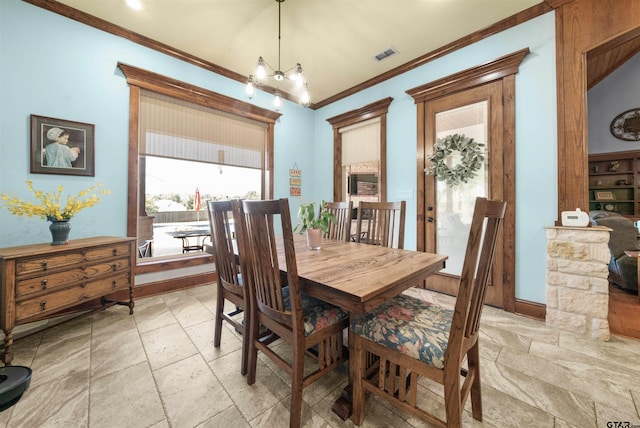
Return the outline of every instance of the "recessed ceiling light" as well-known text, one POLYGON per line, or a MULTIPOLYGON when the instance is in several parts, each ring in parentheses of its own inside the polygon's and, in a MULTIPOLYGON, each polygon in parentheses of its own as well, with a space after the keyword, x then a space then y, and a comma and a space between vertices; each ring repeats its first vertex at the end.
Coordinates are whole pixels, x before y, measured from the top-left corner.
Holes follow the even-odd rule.
POLYGON ((143 6, 141 0, 126 0, 126 2, 127 6, 134 10, 139 11, 143 9, 143 6))

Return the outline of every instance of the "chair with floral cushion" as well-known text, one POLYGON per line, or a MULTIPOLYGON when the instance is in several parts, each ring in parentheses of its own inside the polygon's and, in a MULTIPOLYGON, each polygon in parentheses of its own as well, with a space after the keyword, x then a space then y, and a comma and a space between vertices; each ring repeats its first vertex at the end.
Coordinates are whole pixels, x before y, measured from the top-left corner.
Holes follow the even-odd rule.
POLYGON ((460 427, 464 405, 470 394, 473 419, 482 421, 479 345, 478 340, 480 318, 487 285, 489 280, 497 238, 504 217, 506 202, 489 200, 477 197, 454 310, 443 308, 429 302, 401 294, 362 316, 353 316, 350 328, 350 373, 353 389, 353 422, 360 426, 364 419, 365 392, 371 392, 431 424, 441 427, 460 427), (444 385, 445 420, 428 411, 422 405, 418 392, 418 381, 419 375, 444 385), (367 363, 372 355, 378 358, 374 364, 367 363), (466 355, 467 367, 462 366, 466 355))
POLYGON ((343 332, 348 326, 348 313, 335 306, 301 293, 296 262, 292 227, 288 199, 262 201, 242 201, 243 212, 240 212, 240 201, 234 201, 234 214, 243 278, 249 299, 251 314, 249 325, 250 337, 247 382, 251 386, 256 380, 257 352, 261 351, 291 376, 291 388, 290 427, 301 426, 302 389, 348 360, 348 355, 343 349, 343 332), (293 355, 287 359, 277 354, 268 346, 279 337, 293 346, 293 355), (282 278, 278 258, 277 243, 279 239, 283 239, 286 268, 286 279, 282 278), (315 354, 317 358, 317 369, 305 375, 305 354, 315 354), (261 324, 274 333, 274 337, 260 339, 257 333, 261 324), (282 236, 276 237, 274 219, 279 217, 282 236))
POLYGON ((324 238, 345 241, 349 241, 351 234, 351 221, 353 202, 349 201, 350 202, 325 202, 324 210, 336 216, 336 222, 330 222, 328 231, 324 238))
POLYGON ((211 243, 210 247, 214 258, 217 276, 217 297, 215 315, 214 340, 214 347, 219 347, 221 343, 222 324, 223 320, 234 326, 236 330, 242 334, 242 351, 241 374, 247 374, 248 344, 249 339, 248 330, 241 321, 234 319, 234 316, 244 311, 246 319, 248 306, 245 300, 245 293, 239 268, 234 249, 234 231, 232 230, 233 214, 231 200, 223 201, 207 201, 207 209, 211 234, 211 243), (225 301, 233 303, 236 309, 231 312, 224 313, 225 301))

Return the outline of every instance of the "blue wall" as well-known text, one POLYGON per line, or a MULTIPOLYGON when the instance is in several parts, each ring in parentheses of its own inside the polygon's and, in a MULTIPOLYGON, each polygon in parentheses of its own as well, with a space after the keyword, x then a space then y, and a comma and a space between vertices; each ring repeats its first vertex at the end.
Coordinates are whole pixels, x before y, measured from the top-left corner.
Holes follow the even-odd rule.
MULTIPOLYGON (((557 214, 557 144, 555 58, 555 20, 552 12, 519 26, 479 42, 397 77, 360 92, 317 111, 315 117, 315 134, 316 182, 321 183, 323 178, 332 174, 333 139, 332 129, 326 119, 341 113, 355 109, 389 96, 393 98, 387 118, 388 201, 400 199, 400 191, 413 190, 414 198, 407 201, 407 219, 415 219, 417 206, 415 195, 417 178, 415 164, 417 126, 415 101, 404 91, 528 47, 531 53, 524 59, 516 78, 516 294, 518 298, 538 302, 545 302, 546 275, 546 238, 545 227, 553 224, 557 214)), ((404 246, 412 250, 416 247, 416 221, 407 221, 404 246)), ((317 189, 317 198, 332 198, 332 189, 326 185, 317 189)))
MULTIPOLYGON (((17 0, 1 0, 0 5, 0 149, 0 192, 30 199, 24 181, 32 179, 36 188, 51 191, 62 183, 65 194, 72 194, 92 184, 101 183, 113 192, 97 206, 83 211, 73 218, 71 238, 105 235, 126 235, 129 87, 117 66, 119 62, 145 69, 245 101, 244 85, 130 42, 17 0), (29 118, 31 114, 95 124, 95 177, 80 177, 61 175, 29 174, 29 118)), ((288 170, 296 161, 303 170, 311 170, 308 148, 312 145, 313 112, 286 101, 281 111, 283 115, 275 128, 275 197, 288 196, 288 170)), ((38 218, 17 217, 0 208, 0 247, 49 241, 50 236, 46 222, 38 218)), ((271 108, 271 96, 260 91, 252 101, 263 108, 271 108)))
MULTIPOLYGON (((98 182, 113 191, 99 205, 81 212, 73 220, 72 238, 102 235, 122 235, 126 233, 128 119, 129 88, 116 63, 121 62, 181 80, 244 101, 244 85, 17 0, 2 0, 0 4, 0 192, 27 198, 25 181, 32 178, 37 188, 52 190, 62 183, 70 194, 98 182), (31 114, 96 124, 96 177, 29 174, 29 118, 31 114)), ((326 119, 389 96, 394 98, 387 117, 388 141, 388 200, 399 199, 399 191, 416 189, 415 153, 416 129, 416 111, 413 99, 406 94, 406 90, 527 47, 532 51, 525 59, 516 78, 516 194, 517 250, 516 293, 517 298, 538 302, 545 302, 546 254, 545 226, 553 224, 557 211, 557 177, 554 15, 550 13, 316 111, 285 102, 280 119, 275 128, 275 197, 287 197, 289 193, 289 170, 295 163, 302 171, 304 201, 332 198, 333 131, 326 119)), ((49 241, 47 222, 37 218, 19 218, 0 208, 0 247, 49 241)), ((416 222, 409 220, 406 231, 406 248, 415 248, 416 222)), ((264 108, 270 108, 271 95, 258 93, 252 102, 264 108)), ((408 219, 415 219, 416 197, 408 201, 408 219)), ((298 200, 291 199, 292 213, 297 212, 298 200)))

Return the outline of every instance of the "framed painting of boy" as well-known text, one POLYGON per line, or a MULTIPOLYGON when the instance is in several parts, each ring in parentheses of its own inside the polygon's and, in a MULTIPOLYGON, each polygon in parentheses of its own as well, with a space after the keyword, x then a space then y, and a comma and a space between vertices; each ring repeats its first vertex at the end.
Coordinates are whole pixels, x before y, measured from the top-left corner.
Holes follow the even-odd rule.
POLYGON ((31 173, 95 176, 94 167, 95 161, 94 154, 95 148, 94 133, 95 129, 94 125, 90 124, 34 115, 31 115, 31 173))

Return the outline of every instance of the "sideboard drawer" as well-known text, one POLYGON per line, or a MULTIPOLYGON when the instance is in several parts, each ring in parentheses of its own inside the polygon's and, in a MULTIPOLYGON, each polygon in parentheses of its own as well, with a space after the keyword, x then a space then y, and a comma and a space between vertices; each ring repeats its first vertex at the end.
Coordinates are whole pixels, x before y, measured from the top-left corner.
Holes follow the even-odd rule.
POLYGON ((89 280, 106 274, 128 270, 130 267, 129 258, 122 258, 103 263, 99 263, 79 268, 62 271, 55 273, 46 273, 32 278, 16 280, 16 298, 30 294, 40 292, 47 292, 44 290, 51 290, 80 281, 89 280))
POLYGON ((130 249, 128 243, 114 243, 114 244, 102 247, 94 248, 89 248, 83 251, 78 251, 58 254, 47 257, 37 257, 21 259, 16 263, 16 275, 19 276, 48 271, 57 269, 87 261, 92 261, 129 255, 130 249))
POLYGON ((57 273, 45 274, 35 277, 27 279, 16 279, 16 298, 41 291, 46 292, 46 290, 54 290, 59 287, 85 279, 86 274, 83 268, 76 268, 63 271, 57 273))
POLYGON ((26 319, 51 312, 56 312, 65 308, 77 305, 87 301, 130 286, 129 275, 125 272, 120 275, 78 285, 45 295, 16 302, 16 319, 26 319))
POLYGON ((52 269, 63 268, 67 266, 75 265, 84 261, 84 255, 79 252, 74 252, 70 253, 64 253, 48 256, 38 256, 30 258, 19 259, 16 263, 16 276, 29 275, 27 274, 44 272, 52 269))
POLYGON ((86 251, 86 260, 90 261, 100 259, 123 256, 130 254, 129 244, 123 243, 121 244, 115 244, 108 246, 98 248, 94 249, 90 249, 86 251))
POLYGON ((112 260, 103 263, 99 263, 87 266, 84 270, 86 274, 86 278, 90 279, 106 274, 124 271, 129 269, 131 266, 129 262, 130 258, 119 258, 121 259, 112 260))

